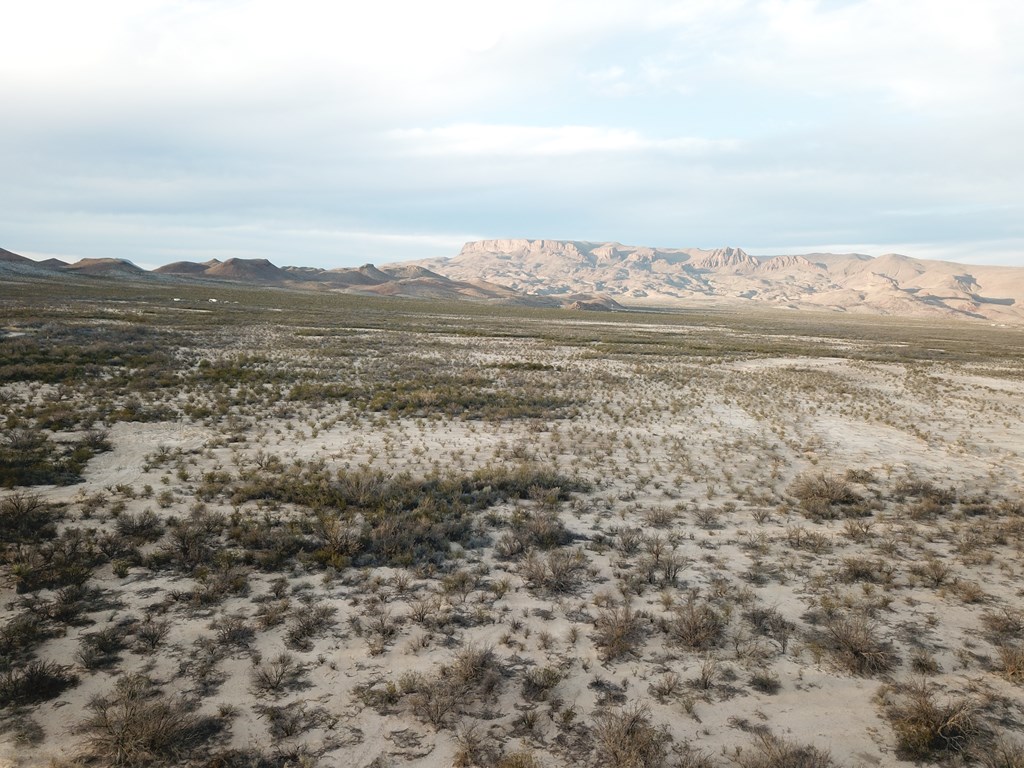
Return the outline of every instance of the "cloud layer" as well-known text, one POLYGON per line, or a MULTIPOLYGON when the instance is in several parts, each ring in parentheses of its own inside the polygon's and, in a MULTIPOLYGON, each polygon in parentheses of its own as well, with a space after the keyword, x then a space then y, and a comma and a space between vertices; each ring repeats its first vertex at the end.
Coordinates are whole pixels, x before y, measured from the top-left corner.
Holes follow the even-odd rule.
POLYGON ((384 2, 364 5, 260 0, 40 2, 6 10, 7 39, 0 52, 0 161, 0 247, 31 252, 122 257, 153 265, 180 258, 263 256, 282 262, 327 266, 451 254, 470 237, 561 237, 681 246, 741 245, 750 250, 804 250, 838 242, 967 260, 1024 264, 1024 155, 1018 148, 1024 125, 1024 6, 999 0, 847 0, 528 2, 384 2))

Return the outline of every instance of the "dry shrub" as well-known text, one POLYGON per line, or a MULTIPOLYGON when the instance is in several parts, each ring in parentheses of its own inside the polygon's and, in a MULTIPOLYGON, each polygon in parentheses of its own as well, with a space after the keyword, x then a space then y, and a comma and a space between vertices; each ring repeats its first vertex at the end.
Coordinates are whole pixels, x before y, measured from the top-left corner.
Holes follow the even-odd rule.
POLYGON ((828 620, 824 628, 824 641, 827 648, 841 665, 853 674, 867 676, 889 671, 898 664, 898 657, 889 643, 878 638, 876 627, 866 617, 858 615, 840 615, 828 620))
POLYGON ((1000 672, 1010 681, 1017 684, 1024 684, 1024 647, 1013 645, 1004 645, 999 648, 1000 664, 1000 672))
POLYGON ((438 728, 447 726, 452 716, 462 712, 475 696, 490 696, 501 683, 502 672, 497 658, 491 648, 470 646, 459 652, 452 664, 440 667, 437 674, 428 678, 422 675, 404 676, 400 682, 403 693, 408 694, 413 711, 418 717, 438 728))
POLYGON ((118 680, 113 694, 93 698, 88 704, 89 716, 75 729, 85 736, 85 748, 89 757, 102 764, 123 767, 180 764, 214 733, 211 722, 196 715, 194 706, 184 701, 166 696, 143 675, 128 675, 118 680))
POLYGON ((983 768, 1024 768, 1024 744, 1003 738, 999 738, 994 741, 980 745, 973 752, 973 756, 983 768))
POLYGON ((31 661, 20 669, 10 669, 0 674, 0 708, 32 704, 52 699, 60 695, 64 690, 77 684, 78 678, 66 667, 52 662, 40 661, 31 661))
POLYGON ((582 573, 585 569, 587 562, 586 557, 581 549, 563 550, 552 550, 546 558, 532 549, 520 564, 519 573, 530 588, 538 590, 542 589, 557 593, 571 593, 579 587, 582 573))
POLYGON ((676 615, 669 628, 671 637, 679 644, 686 648, 694 650, 709 650, 720 645, 726 625, 726 619, 707 602, 698 600, 691 594, 687 602, 677 609, 676 615))
POLYGON ((982 621, 988 631, 990 641, 999 644, 1019 637, 1024 635, 1024 612, 1005 608, 999 611, 986 612, 982 614, 982 621))
POLYGON ((280 695, 289 688, 297 685, 301 680, 304 671, 302 667, 291 654, 284 652, 273 659, 254 666, 251 675, 253 692, 257 695, 268 693, 275 695, 280 695))
POLYGON ((757 734, 754 746, 755 752, 742 752, 736 761, 741 768, 835 768, 836 764, 832 760, 830 754, 811 745, 803 745, 786 740, 767 732, 761 732, 757 734))
POLYGON ((909 759, 932 759, 966 752, 982 733, 977 704, 966 698, 950 699, 941 703, 936 698, 934 689, 926 681, 898 686, 886 686, 880 693, 884 713, 895 733, 899 755, 909 759))
POLYGON ((670 737, 664 730, 651 726, 649 709, 644 705, 636 703, 620 710, 600 712, 595 728, 595 737, 599 764, 611 768, 658 768, 666 764, 667 746, 670 737))
POLYGON ((802 511, 808 518, 816 520, 832 519, 851 516, 844 511, 838 511, 837 507, 852 507, 862 500, 846 480, 830 474, 822 473, 799 475, 788 488, 789 493, 798 499, 802 511))
POLYGON ((602 660, 613 661, 633 654, 644 639, 649 623, 646 613, 634 611, 629 605, 624 605, 602 609, 595 622, 596 631, 593 637, 594 642, 601 652, 602 660))
POLYGON ((532 753, 524 751, 517 751, 503 756, 497 763, 495 768, 545 768, 542 762, 535 757, 532 753))

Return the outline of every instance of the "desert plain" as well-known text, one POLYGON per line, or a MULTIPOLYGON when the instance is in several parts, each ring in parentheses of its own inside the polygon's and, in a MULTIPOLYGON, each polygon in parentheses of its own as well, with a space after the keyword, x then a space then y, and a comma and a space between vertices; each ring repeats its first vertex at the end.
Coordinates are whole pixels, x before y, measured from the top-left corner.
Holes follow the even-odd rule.
POLYGON ((931 762, 999 767, 1024 766, 1024 359, 1024 329, 983 322, 714 307, 668 312, 589 312, 307 293, 241 286, 27 283, 0 288, 4 311, 0 350, 0 470, 0 766, 384 766, 777 768, 897 766, 931 762))

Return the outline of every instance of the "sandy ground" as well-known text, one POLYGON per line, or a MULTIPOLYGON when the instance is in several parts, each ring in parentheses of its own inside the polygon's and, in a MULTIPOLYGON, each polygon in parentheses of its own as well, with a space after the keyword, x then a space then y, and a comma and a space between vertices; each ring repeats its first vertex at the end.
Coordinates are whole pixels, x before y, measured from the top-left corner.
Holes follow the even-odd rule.
MULTIPOLYGON (((218 469, 234 474, 263 454, 278 455, 285 465, 321 460, 332 470, 366 467, 421 476, 433 471, 467 473, 492 464, 529 460, 592 483, 556 508, 586 563, 570 590, 531 587, 521 560, 498 556, 501 527, 490 529, 486 546, 464 550, 440 572, 381 567, 326 573, 296 564, 279 573, 249 572, 247 592, 199 607, 170 597, 198 583, 186 573, 132 567, 120 576, 103 564, 90 581, 114 601, 41 646, 37 656, 77 668, 80 684, 25 713, 43 733, 31 744, 12 730, 0 737, 0 765, 25 766, 74 759, 84 743, 72 727, 82 720, 92 697, 109 693, 118 677, 143 671, 174 696, 188 694, 204 714, 222 713, 231 724, 219 747, 297 756, 322 766, 449 766, 468 759, 460 737, 472 723, 493 752, 480 765, 523 749, 547 766, 599 765, 597 713, 636 702, 648 706, 650 723, 670 734, 669 753, 688 743, 721 765, 739 764, 761 730, 829 751, 837 766, 901 766, 892 728, 876 698, 883 683, 922 679, 910 660, 918 651, 937 662, 928 679, 946 695, 985 700, 991 729, 1010 732, 1024 721, 1023 690, 999 671, 998 648, 983 632, 983 614, 1023 606, 1020 516, 969 517, 954 502, 938 518, 914 517, 915 497, 898 494, 899 483, 917 479, 954 490, 958 499, 1018 500, 1024 467, 1024 379, 966 365, 874 363, 843 357, 789 357, 710 361, 591 359, 577 349, 509 342, 503 349, 460 338, 449 339, 473 365, 520 356, 556 367, 563 386, 585 400, 570 419, 498 421, 355 415, 345 403, 302 408, 293 418, 245 415, 245 442, 226 442, 220 423, 116 423, 109 432, 114 449, 91 460, 82 484, 37 491, 71 510, 67 525, 114 526, 110 506, 119 499, 126 515, 153 509, 162 519, 190 514, 202 474, 218 469), (438 726, 422 716, 400 686, 405 673, 435 675, 470 647, 492 649, 501 673, 493 693, 469 693, 438 726), (821 614, 829 608, 866 615, 900 660, 890 671, 859 676, 846 669, 820 641, 821 614), (822 473, 839 477, 852 470, 851 488, 877 504, 864 537, 855 539, 845 520, 809 520, 790 491, 795 478, 822 473), (154 654, 125 649, 107 669, 85 670, 76 656, 85 635, 147 614, 170 621, 168 635, 154 654), (332 622, 304 651, 286 647, 287 622, 262 629, 256 613, 282 575, 290 611, 302 610, 302 598, 337 609, 332 622), (728 620, 722 638, 706 650, 690 650, 672 639, 671 623, 690 595, 711 601, 728 620), (644 614, 632 651, 608 661, 595 638, 602 607, 614 603, 644 614), (275 697, 253 691, 253 668, 287 651, 301 665, 303 683, 275 697), (259 704, 318 709, 323 716, 285 736, 271 734, 259 704), (742 617, 754 607, 775 609, 793 628, 788 644, 760 634, 742 617), (685 563, 674 580, 642 577, 656 538, 685 563), (881 558, 893 571, 879 580, 842 577, 846 558, 881 558), (215 627, 228 616, 239 616, 253 631, 244 643, 219 647, 215 627), (524 675, 545 666, 557 670, 557 682, 538 697, 524 694, 524 675), (460 568, 477 580, 465 596, 445 591, 442 576, 460 568), (367 625, 382 613, 393 628, 382 648, 373 648, 367 625), (167 505, 116 490, 148 486, 173 496, 167 505), (933 559, 949 568, 939 583, 929 583, 917 569, 933 559), (400 693, 382 705, 358 689, 383 690, 391 681, 400 693), (85 501, 99 492, 106 499, 88 521, 82 519, 85 501), (750 680, 761 672, 777 681, 777 691, 759 690, 750 680), (656 684, 674 676, 677 686, 659 697, 656 684), (426 619, 416 617, 416 603, 432 600, 426 619), (964 543, 979 534, 985 557, 964 543), (151 466, 160 446, 173 459, 151 466), (810 547, 800 543, 801 530, 818 537, 810 547), (709 663, 713 671, 704 687, 697 681, 709 663), (212 659, 204 672, 196 671, 204 653, 212 659)), ((204 508, 227 515, 304 515, 300 507, 215 497, 204 508)), ((543 504, 530 499, 506 501, 488 512, 499 522, 543 504)), ((0 618, 12 618, 21 598, 6 586, 0 618)))

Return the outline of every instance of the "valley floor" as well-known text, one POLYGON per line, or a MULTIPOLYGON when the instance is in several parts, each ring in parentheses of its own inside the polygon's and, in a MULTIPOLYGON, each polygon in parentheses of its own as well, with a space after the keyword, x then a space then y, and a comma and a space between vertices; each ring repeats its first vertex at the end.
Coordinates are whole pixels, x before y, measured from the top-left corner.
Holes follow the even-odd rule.
POLYGON ((968 324, 942 326, 809 315, 608 315, 346 299, 239 290, 212 307, 204 297, 7 296, 9 335, 0 338, 0 400, 5 418, 0 505, 0 765, 412 766, 896 766, 946 758, 984 766, 1024 766, 1024 647, 1024 377, 1019 332, 968 324))

